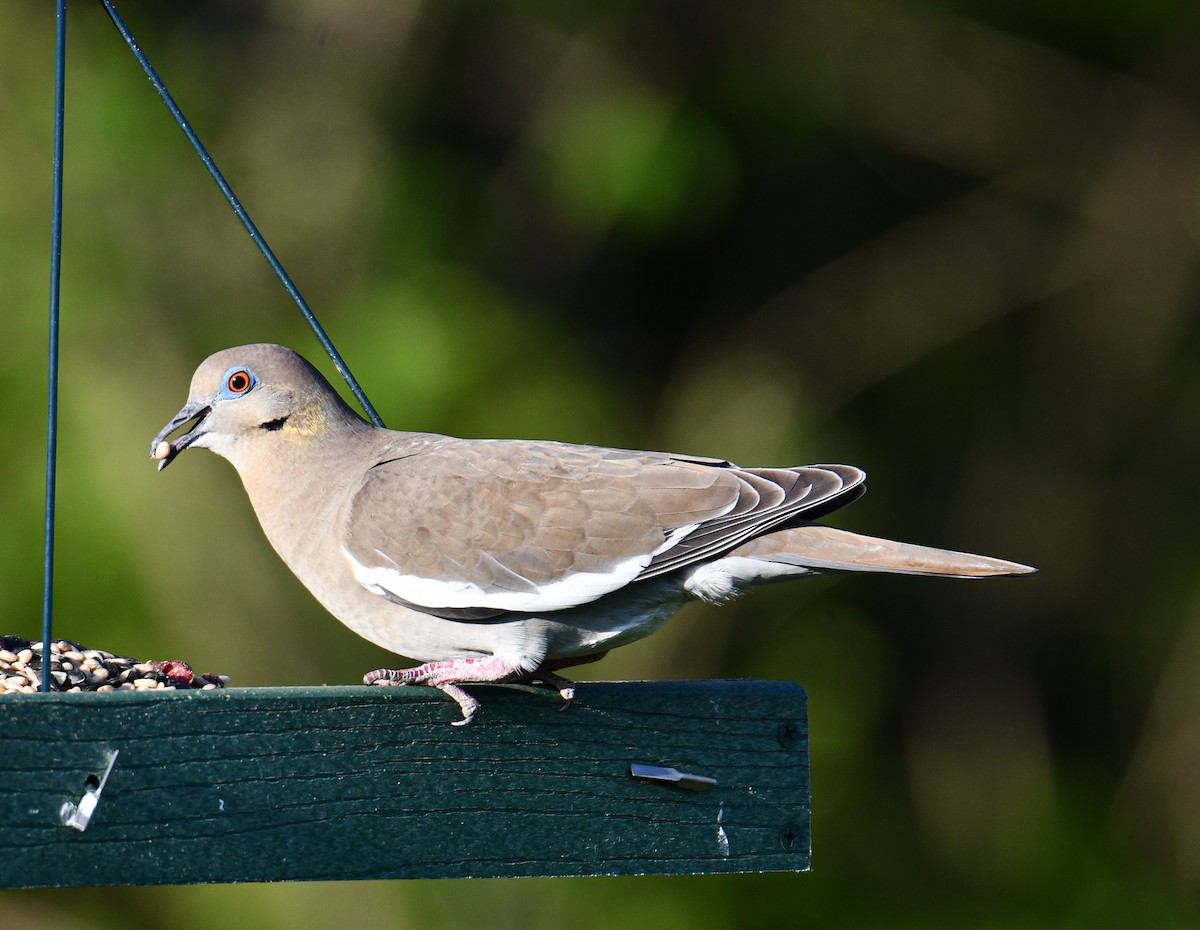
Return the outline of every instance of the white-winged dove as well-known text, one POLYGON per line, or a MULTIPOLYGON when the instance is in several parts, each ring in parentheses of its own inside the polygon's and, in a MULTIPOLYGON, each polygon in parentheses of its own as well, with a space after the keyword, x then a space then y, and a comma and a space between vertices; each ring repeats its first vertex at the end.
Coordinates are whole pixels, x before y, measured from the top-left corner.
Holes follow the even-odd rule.
POLYGON ((204 360, 193 377, 188 401, 150 446, 161 470, 187 447, 209 448, 235 465, 266 536, 284 561, 327 610, 357 633, 384 648, 425 663, 416 668, 370 672, 366 684, 430 684, 457 700, 467 724, 480 705, 458 685, 473 682, 543 682, 570 700, 574 690, 555 671, 589 661, 655 631, 690 598, 723 603, 753 584, 828 570, 868 571, 972 577, 1029 573, 1033 568, 1002 560, 859 535, 811 522, 861 495, 865 474, 851 465, 819 465, 785 468, 741 468, 725 460, 540 441, 472 440, 378 428, 359 417, 305 359, 281 345, 259 344, 223 350, 204 360))

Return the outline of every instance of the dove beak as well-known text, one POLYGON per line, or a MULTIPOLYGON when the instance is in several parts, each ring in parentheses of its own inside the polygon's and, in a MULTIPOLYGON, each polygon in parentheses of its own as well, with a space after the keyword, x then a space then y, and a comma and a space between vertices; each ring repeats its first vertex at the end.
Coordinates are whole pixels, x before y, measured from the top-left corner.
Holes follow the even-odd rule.
POLYGON ((158 461, 158 467, 160 471, 172 462, 176 456, 204 434, 202 427, 211 410, 211 405, 206 401, 194 401, 187 404, 179 412, 153 439, 151 445, 151 457, 158 461), (173 441, 169 441, 167 437, 187 424, 192 424, 189 429, 173 441))

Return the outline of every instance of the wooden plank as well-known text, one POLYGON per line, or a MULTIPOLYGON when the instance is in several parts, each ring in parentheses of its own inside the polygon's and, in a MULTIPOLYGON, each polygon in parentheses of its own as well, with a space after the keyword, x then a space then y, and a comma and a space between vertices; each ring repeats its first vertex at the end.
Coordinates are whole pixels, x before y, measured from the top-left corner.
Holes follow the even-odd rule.
POLYGON ((475 687, 484 709, 469 727, 451 727, 458 709, 430 689, 344 687, 15 695, 0 698, 0 818, 0 887, 70 886, 471 876, 604 875, 808 870, 810 862, 810 809, 806 696, 797 684, 754 681, 581 683, 575 704, 560 713, 553 698, 512 687, 475 687), (707 793, 631 778, 631 763, 665 766, 717 780, 707 793), (119 754, 84 831, 63 824, 63 808, 102 778, 114 751, 119 754))

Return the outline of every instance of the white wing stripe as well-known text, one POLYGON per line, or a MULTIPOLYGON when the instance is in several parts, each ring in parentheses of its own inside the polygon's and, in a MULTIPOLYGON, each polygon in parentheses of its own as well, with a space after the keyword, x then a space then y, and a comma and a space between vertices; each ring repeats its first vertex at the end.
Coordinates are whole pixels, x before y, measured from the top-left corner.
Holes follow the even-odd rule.
POLYGON ((560 610, 590 602, 629 583, 640 574, 652 558, 652 553, 635 557, 616 564, 607 572, 576 572, 530 591, 496 590, 488 591, 474 583, 458 580, 425 578, 405 574, 397 568, 363 565, 347 549, 342 550, 357 581, 371 592, 381 596, 386 592, 410 604, 432 609, 454 609, 481 608, 525 612, 538 612, 560 610))

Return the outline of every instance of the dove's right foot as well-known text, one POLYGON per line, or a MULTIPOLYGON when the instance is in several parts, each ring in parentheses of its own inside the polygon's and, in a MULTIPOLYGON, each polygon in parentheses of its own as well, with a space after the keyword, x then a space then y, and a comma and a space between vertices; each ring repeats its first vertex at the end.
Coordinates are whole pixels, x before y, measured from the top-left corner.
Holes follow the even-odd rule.
POLYGON ((460 687, 458 683, 501 683, 522 677, 518 669, 498 657, 470 658, 429 662, 416 667, 401 669, 380 669, 367 673, 363 679, 365 685, 427 685, 438 689, 457 702, 463 714, 463 720, 454 721, 453 726, 463 726, 471 722, 480 706, 480 702, 460 687))

